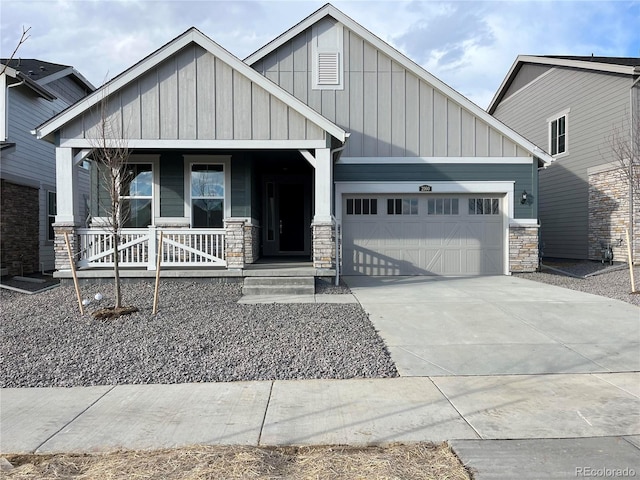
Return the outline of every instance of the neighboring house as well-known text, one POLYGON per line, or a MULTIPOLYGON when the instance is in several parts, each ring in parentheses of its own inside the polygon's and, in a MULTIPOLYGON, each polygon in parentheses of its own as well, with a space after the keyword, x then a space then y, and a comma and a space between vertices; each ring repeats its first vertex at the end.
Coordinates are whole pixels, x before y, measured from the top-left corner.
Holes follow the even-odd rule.
MULTIPOLYGON (((0 62, 0 71, 6 67, 0 78, 0 150, 1 203, 0 220, 1 224, 0 241, 1 259, 3 274, 20 275, 54 268, 54 235, 52 225, 56 212, 56 192, 55 147, 37 140, 31 133, 37 126, 94 90, 92 85, 71 67, 33 59, 15 59, 9 62, 3 58, 0 62)), ((81 175, 79 188, 88 194, 88 173, 81 175)))
MULTIPOLYGON (((346 275, 456 275, 501 274, 534 270, 538 267, 537 169, 551 161, 551 157, 332 6, 326 5, 241 62, 197 29, 190 29, 121 74, 84 100, 39 127, 37 136, 57 145, 58 190, 67 194, 58 200, 57 235, 69 232, 78 245, 81 267, 110 266, 113 252, 103 229, 99 175, 95 174, 92 229, 81 229, 74 163, 90 155, 100 121, 90 110, 106 98, 111 116, 132 152, 130 173, 134 176, 122 198, 130 212, 121 258, 125 266, 154 268, 160 229, 164 237, 162 266, 221 266, 234 275, 259 259, 295 256, 310 261, 317 275, 333 275, 337 260, 346 275)), ((56 260, 59 270, 70 268, 63 249, 56 260)))
POLYGON ((489 113, 552 154, 555 161, 550 167, 540 172, 539 213, 541 224, 541 241, 545 256, 584 259, 601 259, 603 248, 611 244, 616 260, 627 261, 626 228, 630 231, 635 259, 640 258, 640 198, 630 194, 630 182, 611 146, 612 139, 621 140, 631 146, 635 137, 635 149, 639 148, 640 90, 640 58, 556 56, 519 56, 516 60, 488 108, 489 113))

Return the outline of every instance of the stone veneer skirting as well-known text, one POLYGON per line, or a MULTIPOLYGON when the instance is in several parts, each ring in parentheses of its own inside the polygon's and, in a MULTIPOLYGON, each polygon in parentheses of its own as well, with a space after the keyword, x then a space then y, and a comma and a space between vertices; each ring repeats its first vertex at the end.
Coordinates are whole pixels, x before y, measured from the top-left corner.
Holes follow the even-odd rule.
POLYGON ((244 225, 244 242, 245 264, 251 264, 256 262, 259 258, 260 240, 260 227, 249 222, 244 225))
POLYGON ((335 242, 335 231, 333 222, 316 222, 312 224, 312 238, 313 264, 315 269, 331 269, 335 268, 336 247, 335 242))
POLYGON ((539 266, 539 228, 536 226, 510 226, 509 231, 509 270, 514 273, 533 272, 537 270, 539 266))
MULTIPOLYGON (((629 180, 627 174, 616 164, 609 164, 590 169, 588 173, 589 185, 589 228, 588 232, 589 250, 589 259, 600 260, 602 256, 602 248, 608 244, 612 247, 615 261, 627 262, 628 256, 625 231, 629 228, 630 221, 629 180)), ((637 262, 640 257, 640 197, 636 195, 634 210, 634 231, 629 233, 632 237, 634 262, 637 262)))
POLYGON ((37 188, 15 184, 1 179, 0 196, 1 205, 0 212, 1 265, 7 268, 10 275, 20 275, 34 272, 39 270, 39 192, 37 188))

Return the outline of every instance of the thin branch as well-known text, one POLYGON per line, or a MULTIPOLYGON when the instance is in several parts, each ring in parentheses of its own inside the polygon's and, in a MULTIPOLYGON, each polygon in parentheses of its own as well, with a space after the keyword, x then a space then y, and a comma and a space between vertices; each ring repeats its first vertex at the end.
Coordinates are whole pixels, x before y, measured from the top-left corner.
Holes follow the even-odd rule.
POLYGON ((24 26, 22 27, 23 31, 21 37, 19 41, 11 55, 3 66, 1 72, 0 70, 0 75, 5 73, 5 72, 21 45, 26 42, 26 41, 31 35, 27 33, 31 30, 31 27, 26 28, 26 30, 24 26))

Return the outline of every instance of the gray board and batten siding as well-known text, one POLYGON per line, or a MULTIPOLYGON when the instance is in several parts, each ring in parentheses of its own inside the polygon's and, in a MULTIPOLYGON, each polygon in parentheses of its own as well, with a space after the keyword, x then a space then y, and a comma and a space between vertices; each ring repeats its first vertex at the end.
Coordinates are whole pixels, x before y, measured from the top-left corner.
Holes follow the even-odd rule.
POLYGON ((544 255, 552 257, 588 258, 588 203, 589 199, 588 168, 615 161, 606 141, 616 126, 620 127, 629 109, 629 91, 631 84, 629 76, 558 67, 554 67, 535 77, 523 88, 504 98, 494 111, 493 115, 535 144, 548 147, 548 118, 569 109, 567 116, 567 153, 556 156, 556 161, 545 170, 540 171, 539 207, 541 226, 541 240, 544 244, 544 255))
POLYGON ((332 28, 342 28, 344 77, 342 90, 313 90, 312 61, 313 30, 308 28, 255 63, 252 67, 325 117, 351 134, 342 157, 525 157, 531 155, 429 84, 345 26, 330 18, 325 18, 321 22, 332 22, 332 28))
MULTIPOLYGON (((116 135, 130 139, 159 140, 323 140, 325 134, 322 129, 223 61, 193 42, 118 91, 108 94, 107 102, 108 118, 116 131, 116 135)), ((98 106, 65 125, 60 133, 63 139, 97 138, 97 129, 100 122, 100 110, 98 106)))

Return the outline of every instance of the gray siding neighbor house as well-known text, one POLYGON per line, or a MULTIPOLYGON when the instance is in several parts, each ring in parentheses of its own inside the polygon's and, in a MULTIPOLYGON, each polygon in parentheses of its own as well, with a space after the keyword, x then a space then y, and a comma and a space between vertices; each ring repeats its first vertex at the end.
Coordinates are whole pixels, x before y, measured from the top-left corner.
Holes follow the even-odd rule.
MULTIPOLYGON (((552 154, 555 162, 540 172, 539 203, 540 230, 544 256, 601 260, 603 248, 611 244, 616 260, 627 261, 626 229, 630 232, 633 257, 637 260, 640 256, 640 197, 633 195, 629 176, 612 148, 612 140, 620 140, 630 146, 635 144, 638 149, 640 106, 640 58, 557 56, 518 56, 487 110, 490 114, 552 154)), ((636 179, 640 167, 636 165, 636 179)))
MULTIPOLYGON (((57 203, 56 234, 70 233, 79 255, 79 267, 88 270, 113 264, 113 251, 104 230, 99 169, 94 164, 90 228, 83 228, 78 213, 77 182, 72 165, 80 159, 91 161, 91 148, 100 128, 95 107, 106 99, 117 142, 124 140, 132 152, 130 172, 133 178, 122 197, 131 212, 119 256, 125 266, 155 270, 158 249, 162 245, 162 267, 198 267, 228 275, 244 275, 254 264, 293 258, 307 262, 317 276, 334 275, 338 269, 346 275, 463 275, 496 274, 535 270, 538 265, 538 168, 551 162, 551 157, 328 3, 244 60, 236 58, 194 27, 137 63, 84 100, 39 126, 36 136, 57 145, 58 190, 69 193, 57 203)), ((70 268, 63 251, 55 260, 61 276, 70 268)))
MULTIPOLYGON (((0 91, 0 129, 1 225, 0 242, 2 274, 20 275, 54 268, 54 235, 52 227, 56 212, 56 191, 55 146, 37 140, 31 133, 37 126, 94 90, 93 86, 70 66, 56 64, 35 59, 15 59, 10 62, 2 58, 0 62, 0 91)), ((87 171, 79 173, 80 181, 79 187, 83 194, 88 194, 89 177, 87 171)))

